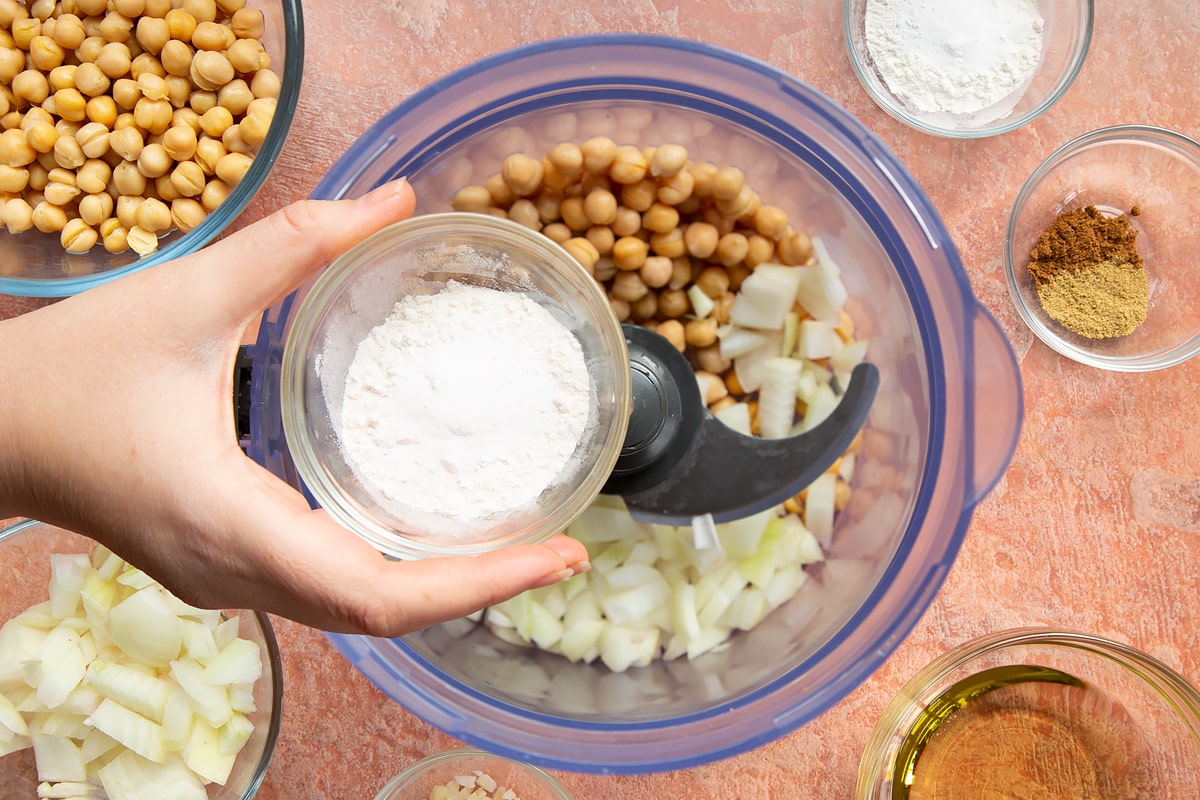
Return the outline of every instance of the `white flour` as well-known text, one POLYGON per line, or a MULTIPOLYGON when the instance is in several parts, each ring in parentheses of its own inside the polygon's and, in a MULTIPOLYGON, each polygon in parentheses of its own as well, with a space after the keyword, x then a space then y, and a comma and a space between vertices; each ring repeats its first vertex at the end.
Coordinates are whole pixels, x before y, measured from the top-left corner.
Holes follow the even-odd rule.
POLYGON ((968 115, 989 109, 995 119, 1008 115, 1036 70, 1041 57, 1044 24, 1034 0, 867 0, 865 19, 866 46, 878 72, 891 91, 920 112, 968 115))
POLYGON ((341 417, 341 442, 344 454, 359 477, 387 499, 424 512, 461 520, 498 517, 531 502, 554 481, 571 457, 587 425, 592 399, 590 378, 579 341, 543 307, 523 295, 451 282, 439 294, 407 297, 359 345, 347 374, 341 417))

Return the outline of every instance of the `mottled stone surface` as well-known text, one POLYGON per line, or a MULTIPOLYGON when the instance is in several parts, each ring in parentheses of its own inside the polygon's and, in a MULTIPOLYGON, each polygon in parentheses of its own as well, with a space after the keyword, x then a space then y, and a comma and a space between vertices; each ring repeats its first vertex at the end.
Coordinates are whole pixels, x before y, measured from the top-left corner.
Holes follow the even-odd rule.
MULTIPOLYGON (((1117 638, 1155 655, 1194 680, 1200 679, 1200 466, 1199 361, 1150 375, 1107 374, 1068 361, 1035 340, 1016 314, 1003 283, 1001 261, 1007 212, 1025 178, 1054 147, 1085 131, 1117 123, 1149 123, 1200 136, 1200 103, 1196 94, 1200 57, 1200 14, 1185 0, 1132 3, 1098 0, 1092 51, 1074 87, 1042 119, 1012 133, 984 140, 940 140, 906 128, 874 106, 852 73, 841 37, 840 3, 799 0, 613 0, 598 4, 386 0, 346 3, 312 0, 304 5, 307 34, 305 79, 295 126, 276 171, 240 221, 247 222, 310 192, 334 160, 382 113, 440 76, 497 50, 561 35, 609 31, 662 33, 729 47, 760 58, 811 83, 855 114, 893 149, 928 192, 954 237, 976 293, 1002 324, 1021 362, 1026 408, 1023 435, 1009 470, 979 507, 957 562, 931 608, 899 649, 869 681, 816 721, 789 736, 742 756, 687 772, 623 778, 563 774, 562 780, 579 798, 765 798, 797 795, 818 800, 851 797, 860 753, 883 705, 907 678, 939 652, 982 633, 1027 624, 1054 624, 1117 638)), ((389 776, 418 757, 455 744, 396 706, 348 666, 321 634, 280 620, 287 695, 281 740, 260 799, 370 798, 389 776)), ((38 303, 0 297, 0 318, 23 313, 38 303)))

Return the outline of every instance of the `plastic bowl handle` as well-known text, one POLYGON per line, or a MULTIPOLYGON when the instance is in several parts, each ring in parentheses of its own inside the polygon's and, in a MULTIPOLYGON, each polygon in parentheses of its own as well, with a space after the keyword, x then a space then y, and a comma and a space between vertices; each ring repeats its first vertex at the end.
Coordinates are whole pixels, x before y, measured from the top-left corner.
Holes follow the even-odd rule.
POLYGON ((972 417, 970 430, 974 438, 974 460, 969 488, 974 494, 969 499, 972 506, 981 501, 994 486, 1008 466, 1018 442, 1023 414, 1023 397, 1022 382, 1018 364, 1010 344, 1001 327, 986 308, 978 306, 973 325, 974 370, 972 380, 973 403, 970 407, 972 417))

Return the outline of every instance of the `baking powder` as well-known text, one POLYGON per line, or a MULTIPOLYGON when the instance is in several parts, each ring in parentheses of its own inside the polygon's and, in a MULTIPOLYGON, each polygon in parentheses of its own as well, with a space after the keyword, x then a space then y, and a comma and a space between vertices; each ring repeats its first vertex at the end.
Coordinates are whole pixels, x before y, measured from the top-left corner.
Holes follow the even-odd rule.
POLYGON ((591 382, 581 347, 574 335, 544 308, 525 295, 451 282, 438 294, 405 297, 359 345, 347 373, 341 418, 341 446, 358 477, 388 500, 428 513, 461 520, 496 518, 530 503, 559 476, 587 427, 592 400, 591 382))
POLYGON ((989 110, 996 119, 1009 114, 1040 64, 1044 24, 1035 0, 866 0, 865 31, 868 51, 877 71, 890 90, 913 108, 928 113, 967 115, 989 110))

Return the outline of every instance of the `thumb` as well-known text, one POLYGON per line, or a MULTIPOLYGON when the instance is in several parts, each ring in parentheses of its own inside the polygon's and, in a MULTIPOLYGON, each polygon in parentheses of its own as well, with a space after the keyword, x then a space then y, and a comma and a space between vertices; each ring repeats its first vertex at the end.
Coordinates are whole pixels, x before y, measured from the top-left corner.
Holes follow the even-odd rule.
POLYGON ((291 204, 202 251, 186 268, 204 272, 204 279, 186 283, 211 296, 212 303, 205 306, 202 299, 198 307, 227 308, 239 323, 259 313, 296 288, 315 271, 329 263, 358 242, 386 226, 411 216, 415 207, 415 195, 405 179, 387 183, 356 199, 332 201, 302 200, 291 204))

